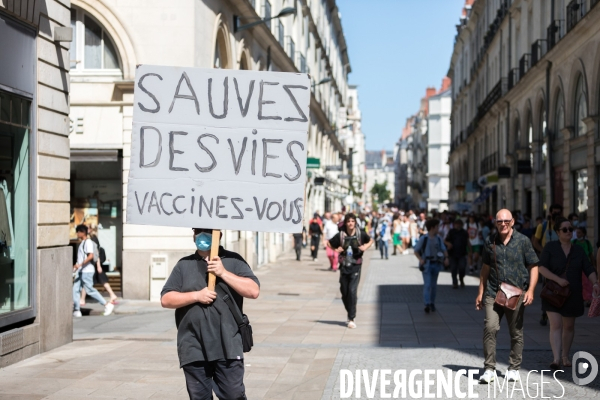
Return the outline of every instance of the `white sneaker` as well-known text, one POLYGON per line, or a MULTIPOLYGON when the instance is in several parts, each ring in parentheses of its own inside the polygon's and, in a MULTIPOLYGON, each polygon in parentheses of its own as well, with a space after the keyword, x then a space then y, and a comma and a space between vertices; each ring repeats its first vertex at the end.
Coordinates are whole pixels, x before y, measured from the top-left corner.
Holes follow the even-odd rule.
POLYGON ((104 316, 108 316, 112 313, 114 309, 114 305, 111 303, 107 303, 105 307, 105 310, 103 314, 104 316))
POLYGON ((518 370, 508 370, 505 376, 505 380, 506 379, 510 382, 515 382, 520 381, 520 375, 518 370))
POLYGON ((479 383, 483 383, 488 384, 493 381, 495 380, 495 371, 493 370, 487 369, 479 378, 479 383))
POLYGON ((350 329, 356 329, 357 327, 356 323, 352 320, 350 321, 348 321, 347 326, 350 329))
POLYGON ((73 317, 79 318, 82 317, 82 314, 80 310, 75 310, 77 311, 73 311, 73 317))

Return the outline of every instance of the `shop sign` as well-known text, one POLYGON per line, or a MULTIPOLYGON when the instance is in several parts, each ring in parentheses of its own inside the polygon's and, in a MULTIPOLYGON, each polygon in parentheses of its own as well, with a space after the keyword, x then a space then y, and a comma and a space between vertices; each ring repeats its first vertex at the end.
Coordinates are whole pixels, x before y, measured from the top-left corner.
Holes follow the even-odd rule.
POLYGON ((320 159, 318 158, 308 157, 307 160, 306 167, 309 169, 319 169, 320 167, 320 159))
POLYGON ((294 233, 301 230, 307 157, 306 148, 310 95, 310 81, 307 74, 140 65, 136 69, 130 170, 128 184, 126 222, 133 224, 294 233))

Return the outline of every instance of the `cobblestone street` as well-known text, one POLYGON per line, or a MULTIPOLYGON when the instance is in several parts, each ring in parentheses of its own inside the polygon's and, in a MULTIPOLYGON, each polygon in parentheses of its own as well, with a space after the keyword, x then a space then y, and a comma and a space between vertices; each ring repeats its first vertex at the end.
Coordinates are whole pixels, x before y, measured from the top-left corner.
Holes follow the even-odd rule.
MULTIPOLYGON (((436 313, 424 314, 421 302, 421 277, 412 255, 390 257, 382 261, 376 252, 367 253, 370 259, 364 266, 359 295, 357 330, 345 328, 345 314, 338 290, 337 273, 329 272, 323 252, 318 262, 312 262, 304 251, 303 262, 297 262, 289 255, 257 271, 262 290, 258 301, 245 301, 245 310, 253 324, 255 347, 246 357, 246 384, 248 399, 340 399, 340 370, 368 370, 369 376, 374 370, 437 369, 457 371, 461 369, 481 369, 483 361, 481 337, 484 314, 473 309, 478 278, 469 276, 464 289, 452 290, 450 275, 444 271, 440 276, 436 313)), ((117 307, 115 315, 108 317, 97 315, 101 307, 92 306, 91 315, 75 320, 73 343, 0 370, 0 399, 96 399, 187 398, 183 374, 178 367, 173 312, 161 309, 157 303, 124 301, 117 307)), ((521 375, 524 381, 528 371, 547 369, 551 359, 546 328, 539 325, 539 299, 526 314, 526 347, 521 375)), ((583 317, 577 320, 573 351, 586 350, 600 358, 596 339, 600 336, 600 321, 583 317)), ((590 385, 581 387, 572 383, 570 369, 556 375, 564 387, 564 399, 585 399, 599 397, 600 387, 598 378, 590 385)), ((503 376, 507 366, 509 343, 506 325, 502 324, 498 339, 499 376, 503 376)), ((544 395, 561 397, 562 389, 550 375, 545 375, 544 395)), ((542 398, 535 390, 540 381, 539 373, 531 373, 528 384, 530 396, 542 398)), ((474 391, 482 398, 488 398, 488 386, 476 384, 474 391)), ((460 390, 467 391, 467 377, 461 377, 460 390)), ((379 384, 371 398, 381 398, 379 384)), ((368 398, 363 385, 361 396, 352 398, 368 398)), ((524 398, 518 390, 511 398, 524 398)), ((393 380, 388 392, 394 389, 393 380)))

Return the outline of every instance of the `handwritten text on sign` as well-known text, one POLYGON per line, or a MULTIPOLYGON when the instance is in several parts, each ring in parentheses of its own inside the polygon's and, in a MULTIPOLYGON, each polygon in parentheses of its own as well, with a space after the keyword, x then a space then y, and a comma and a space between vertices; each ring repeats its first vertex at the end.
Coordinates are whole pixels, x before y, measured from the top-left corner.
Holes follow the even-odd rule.
POLYGON ((306 164, 306 142, 309 116, 310 82, 307 74, 186 68, 141 65, 136 70, 131 158, 127 199, 127 223, 137 224, 296 233, 301 230, 306 164))

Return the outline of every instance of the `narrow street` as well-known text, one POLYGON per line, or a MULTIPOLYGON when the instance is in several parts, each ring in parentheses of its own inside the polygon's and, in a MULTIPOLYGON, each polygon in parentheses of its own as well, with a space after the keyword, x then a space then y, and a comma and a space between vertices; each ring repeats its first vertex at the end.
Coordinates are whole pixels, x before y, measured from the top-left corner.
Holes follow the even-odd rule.
MULTIPOLYGON (((255 346, 246 357, 246 385, 248 399, 340 399, 340 370, 413 369, 482 369, 482 330, 484 313, 475 311, 473 303, 479 278, 467 276, 465 289, 452 289, 450 274, 444 271, 440 276, 435 313, 425 314, 421 303, 421 278, 413 255, 395 256, 381 261, 378 252, 370 251, 362 273, 356 330, 345 328, 345 314, 338 290, 337 274, 328 270, 324 252, 316 263, 311 261, 305 249, 302 262, 297 262, 289 253, 274 264, 265 266, 257 271, 262 290, 258 300, 244 302, 253 327, 255 346)), ((178 367, 173 312, 161 309, 157 303, 126 301, 117 307, 115 315, 107 317, 93 314, 74 321, 74 342, 0 370, 0 399, 187 399, 183 374, 178 367)), ((551 359, 546 328, 539 325, 539 300, 526 313, 524 362, 521 372, 523 378, 529 370, 547 369, 551 359)), ((572 351, 586 350, 600 358, 596 339, 600 336, 600 321, 582 317, 577 320, 576 335, 572 351)), ((598 397, 600 388, 598 379, 587 387, 574 385, 571 380, 571 371, 557 374, 564 387, 566 399, 586 399, 598 397)), ((498 370, 503 374, 507 367, 509 340, 504 322, 498 337, 498 370)), ((546 375, 544 380, 554 382, 545 386, 544 396, 560 396, 563 389, 546 375)), ((488 398, 487 385, 475 385, 475 392, 482 398, 488 398)), ((529 386, 533 392, 540 379, 530 379, 529 386)), ((466 390, 467 378, 461 377, 461 387, 466 390)), ((374 398, 380 398, 377 387, 374 398)))

